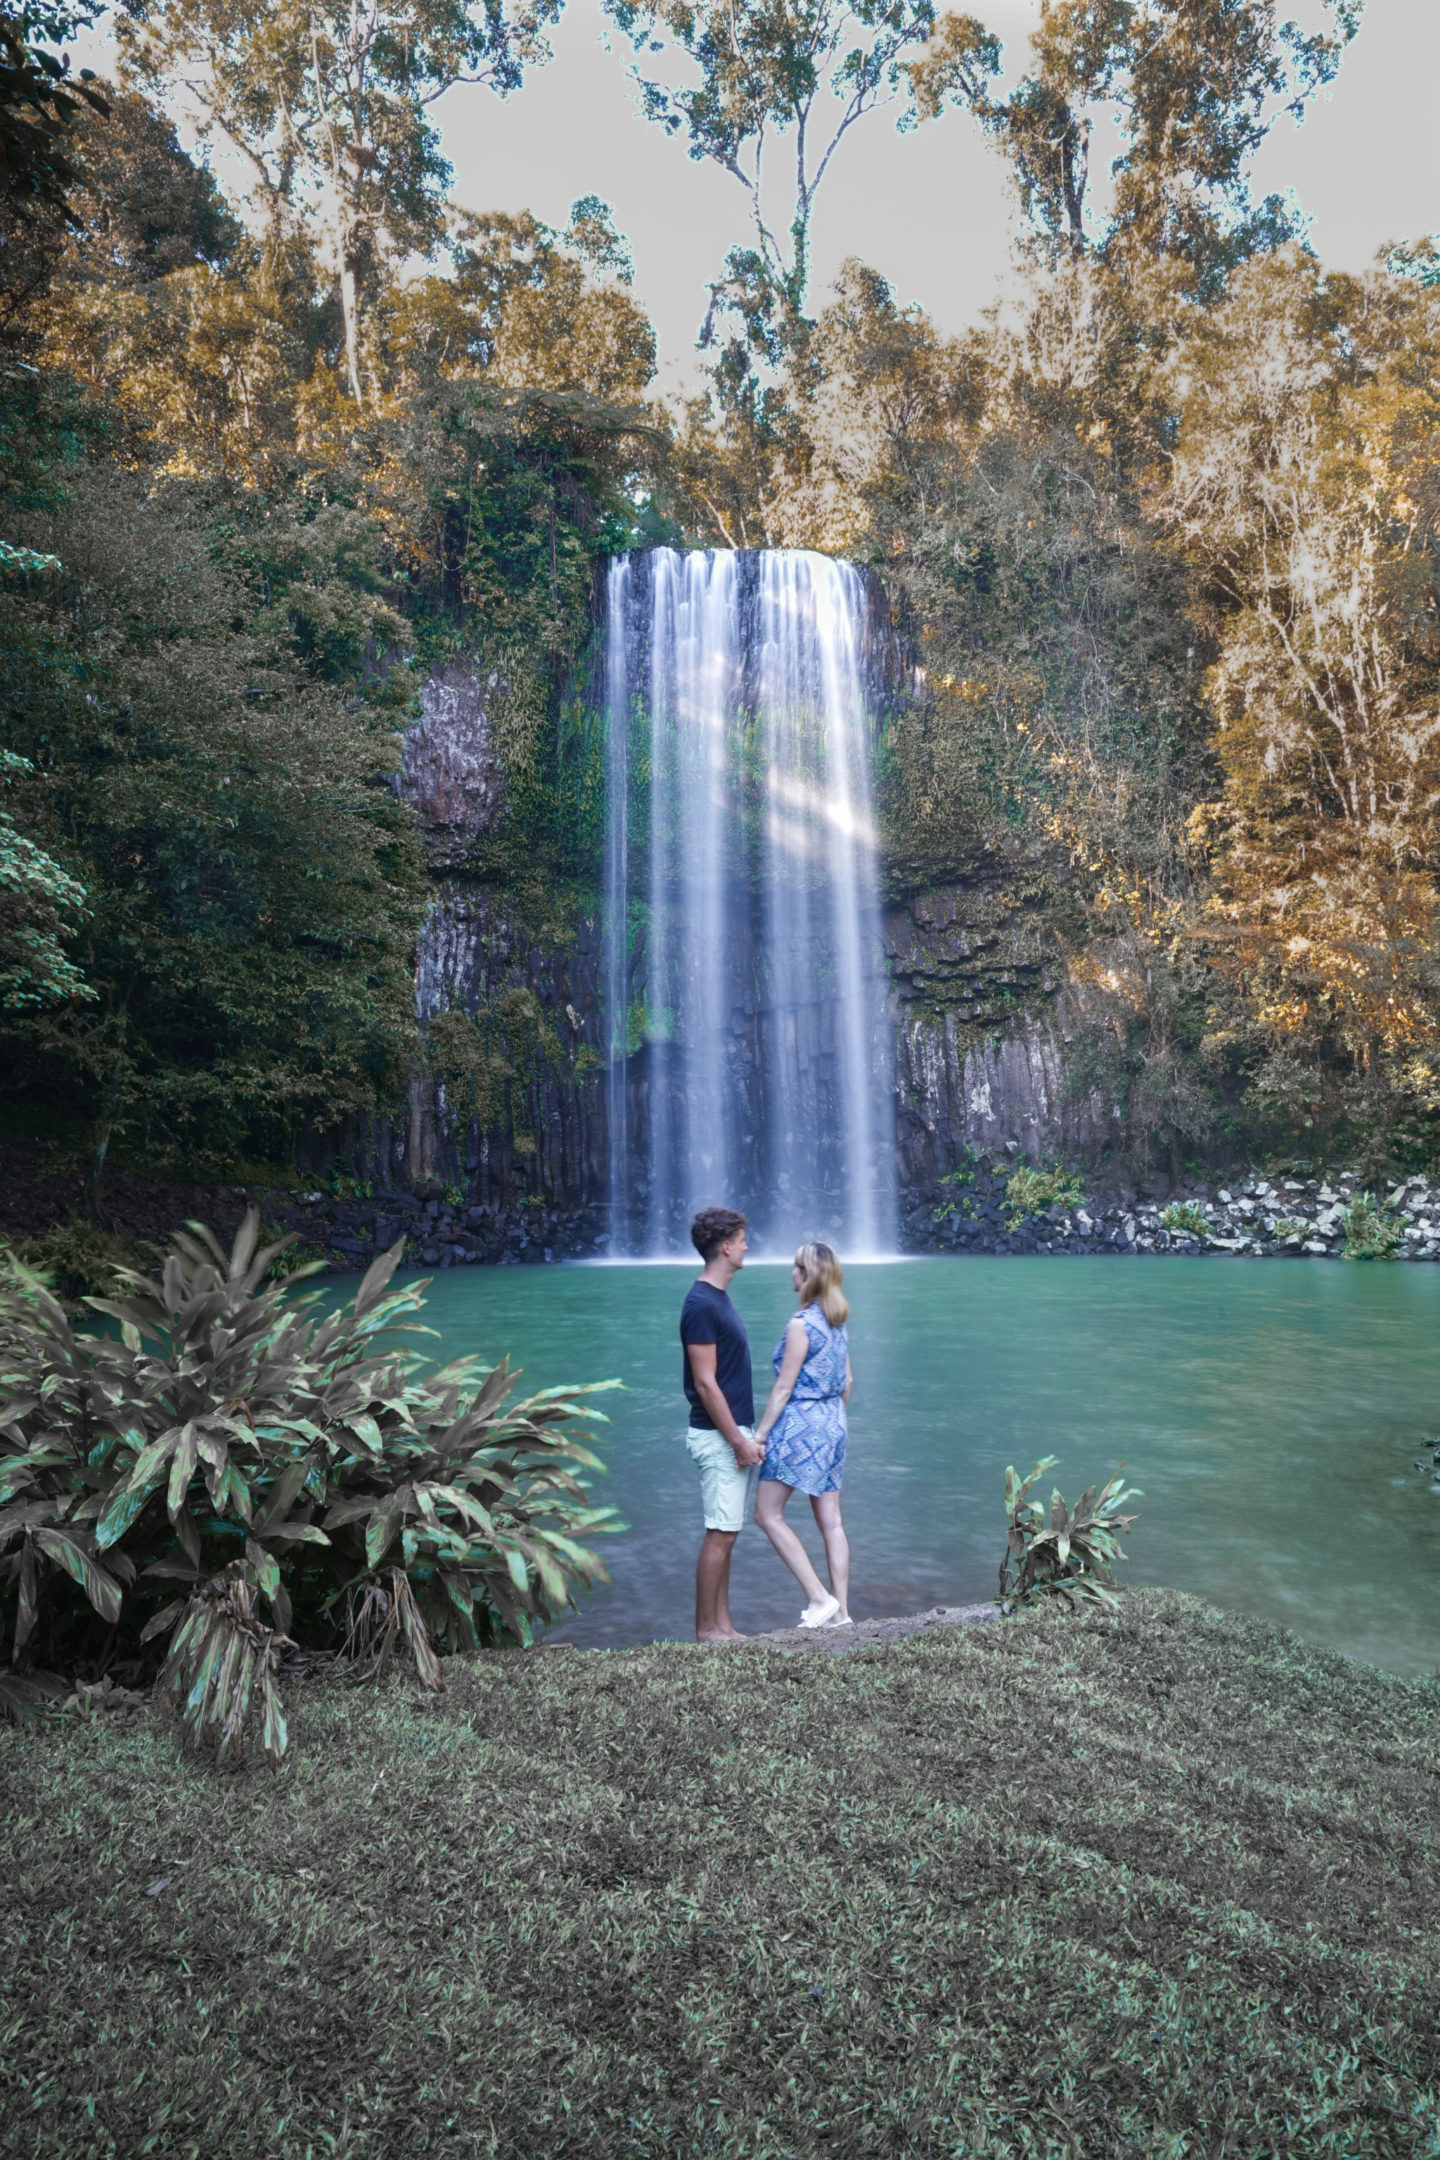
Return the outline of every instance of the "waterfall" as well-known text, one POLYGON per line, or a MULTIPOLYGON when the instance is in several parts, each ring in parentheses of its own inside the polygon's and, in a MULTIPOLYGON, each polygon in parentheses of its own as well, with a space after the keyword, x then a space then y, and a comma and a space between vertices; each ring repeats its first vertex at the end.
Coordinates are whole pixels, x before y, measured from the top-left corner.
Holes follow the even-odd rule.
POLYGON ((664 548, 616 560, 609 571, 606 664, 607 781, 604 985, 607 1017, 612 1249, 656 1255, 688 1251, 687 1221, 699 1205, 729 1203, 746 1212, 757 1248, 785 1251, 803 1236, 824 1235, 850 1256, 894 1248, 894 1104, 878 905, 867 697, 865 583, 851 566, 805 551, 681 552, 664 548))

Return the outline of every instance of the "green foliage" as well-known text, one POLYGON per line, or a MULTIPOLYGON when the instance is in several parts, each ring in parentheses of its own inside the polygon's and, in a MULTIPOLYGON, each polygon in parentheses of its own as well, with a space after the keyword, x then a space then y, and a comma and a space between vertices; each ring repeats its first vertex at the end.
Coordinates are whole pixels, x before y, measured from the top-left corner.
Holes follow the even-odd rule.
POLYGON ((998 1596, 1012 1610, 1041 1596, 1059 1596, 1075 1607, 1086 1602, 1114 1607, 1116 1600, 1110 1585, 1113 1563, 1126 1557, 1118 1542, 1138 1518, 1120 1512, 1127 1501, 1141 1496, 1138 1489, 1124 1487, 1118 1472, 1102 1490, 1092 1484, 1070 1512, 1057 1488, 1052 1491, 1048 1512, 1029 1494, 1038 1479, 1059 1460, 1053 1456, 1042 1459, 1022 1482, 1013 1467, 1006 1470, 1005 1503, 1008 1520, 1006 1548, 1001 1561, 998 1596))
POLYGON ((59 847, 86 887, 86 910, 70 954, 94 995, 10 1016, 5 1035, 14 1080, 87 1121, 97 1168, 114 1134, 217 1163, 246 1152, 279 1154, 299 1124, 325 1124, 388 1099, 401 1082, 414 1034, 409 958, 424 899, 416 843, 386 778, 396 759, 395 698, 409 695, 403 674, 368 694, 360 673, 366 639, 393 636, 400 621, 373 588, 374 531, 335 513, 302 525, 287 508, 235 516, 191 486, 151 490, 131 476, 95 464, 73 476, 68 507, 32 516, 64 570, 0 596, 0 697, 10 738, 32 761, 14 792, 35 842, 59 847))
POLYGON ((1311 1227, 1303 1218, 1275 1217, 1273 1235, 1280 1240, 1287 1241, 1293 1238, 1302 1238, 1308 1235, 1311 1227))
POLYGON ((933 1220, 939 1224, 957 1215, 966 1220, 976 1219, 978 1210, 973 1196, 964 1189, 973 1183, 975 1164, 973 1160, 961 1164, 937 1181, 942 1188, 955 1188, 954 1196, 933 1209, 933 1220))
POLYGON ((1159 1217, 1160 1227, 1172 1233, 1183 1233, 1198 1237, 1207 1235, 1210 1227, 1203 1205, 1197 1202, 1171 1202, 1161 1209, 1159 1217))
POLYGON ((1360 1192, 1341 1218, 1345 1234, 1344 1258, 1348 1260, 1393 1260, 1404 1244, 1404 1218, 1370 1193, 1360 1192))
POLYGON ((39 1235, 21 1241, 14 1257, 58 1294, 63 1301, 73 1304, 91 1295, 108 1294, 119 1271, 143 1269, 150 1256, 135 1238, 103 1228, 91 1218, 74 1215, 39 1235))
POLYGON ((483 1129, 506 1125, 518 1138, 527 1130, 532 1087, 541 1072, 561 1066, 563 1053, 558 1030, 535 991, 524 983, 504 983, 480 1001, 472 1012, 453 1007, 441 1010, 424 1024, 426 1069, 444 1086, 448 1108, 462 1121, 477 1120, 483 1129))
MULTIPOLYGON (((47 854, 20 833, 7 813, 0 809, 0 1008, 20 1009, 95 997, 96 993, 63 950, 61 940, 72 936, 85 912, 86 889, 47 854)), ((10 785, 20 775, 34 770, 28 760, 0 749, 0 786, 10 785)), ((0 569, 29 566, 19 560, 28 552, 8 549, 12 564, 0 563, 0 569)), ((29 555, 28 565, 58 569, 52 558, 29 555)))
POLYGON ((1053 1206, 1068 1208, 1082 1206, 1085 1196, 1083 1179, 1080 1173, 1057 1166, 1038 1170, 1022 1164, 1011 1170, 1006 1180, 1005 1213, 1012 1226, 1053 1206))
POLYGON ((359 1174, 350 1155, 342 1154, 336 1158, 327 1181, 328 1189, 333 1197, 344 1200, 370 1200, 373 1196, 373 1181, 359 1174))
POLYGON ((386 1339, 423 1305, 424 1284, 389 1289, 402 1244, 369 1269, 349 1309, 322 1316, 313 1293, 297 1301, 268 1278, 278 1251, 258 1248, 258 1211, 250 1210, 228 1257, 201 1225, 176 1235, 159 1281, 124 1272, 116 1297, 88 1300, 120 1336, 79 1333, 36 1276, 12 1263, 0 1286, 0 1567, 14 1664, 24 1658, 43 1616, 51 1645, 73 1624, 77 1590, 112 1628, 142 1617, 141 1643, 178 1628, 165 1673, 184 1701, 194 1739, 238 1753, 253 1711, 260 1714, 264 1751, 276 1762, 286 1740, 271 1682, 281 1635, 369 1657, 376 1605, 402 1613, 405 1638, 426 1686, 440 1685, 436 1646, 462 1650, 507 1637, 524 1643, 605 1571, 579 1538, 614 1527, 611 1511, 593 1509, 576 1473, 600 1463, 570 1430, 599 1416, 582 1401, 594 1388, 556 1388, 507 1406, 513 1383, 505 1362, 487 1371, 470 1357, 428 1374, 419 1356, 386 1339), (154 1583, 179 1583, 182 1595, 156 1612, 154 1583))

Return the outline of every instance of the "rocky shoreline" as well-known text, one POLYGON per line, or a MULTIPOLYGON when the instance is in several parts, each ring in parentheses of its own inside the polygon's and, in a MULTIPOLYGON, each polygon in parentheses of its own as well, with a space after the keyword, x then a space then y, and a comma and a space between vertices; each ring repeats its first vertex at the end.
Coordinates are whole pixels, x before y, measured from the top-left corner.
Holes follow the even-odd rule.
MULTIPOLYGON (((1248 1173, 1171 1188, 1167 1180, 1107 1186, 1103 1172, 1076 1172, 1069 1197, 1021 1214, 1010 1181, 1031 1167, 1003 1151, 968 1159, 946 1179, 901 1193, 899 1249, 910 1254, 1218 1255, 1311 1258, 1361 1257, 1365 1241, 1351 1233, 1369 1228, 1373 1256, 1422 1261, 1440 1260, 1440 1184, 1419 1175, 1385 1184, 1377 1194, 1353 1171, 1322 1179, 1248 1173)), ((403 1235, 409 1264, 433 1273, 464 1265, 521 1265, 603 1258, 609 1249, 608 1213, 603 1206, 481 1205, 437 1184, 376 1193, 234 1185, 173 1185, 126 1175, 116 1177, 106 1192, 112 1227, 138 1239, 162 1240, 176 1223, 199 1216, 223 1234, 232 1233, 248 1204, 259 1204, 266 1233, 295 1236, 297 1255, 337 1271, 360 1270, 403 1235)), ((11 1148, 0 1163, 0 1233, 28 1241, 80 1214, 79 1176, 46 1174, 28 1153, 11 1148)))
MULTIPOLYGON (((1054 1254, 1131 1256, 1205 1253, 1238 1257, 1340 1258, 1355 1246, 1356 1206, 1376 1198, 1370 1222, 1379 1221, 1396 1259, 1440 1260, 1440 1187, 1419 1176, 1390 1184, 1375 1198, 1352 1172, 1327 1180, 1247 1176, 1222 1184, 1189 1186, 1162 1200, 1121 1189, 1011 1220, 1007 1207, 1007 1166, 977 1166, 965 1185, 902 1204, 901 1250, 911 1253, 1054 1254)), ((540 1264, 606 1255, 609 1237, 603 1209, 502 1211, 395 1193, 365 1202, 338 1200, 319 1192, 299 1194, 255 1193, 270 1220, 298 1233, 307 1250, 324 1255, 333 1267, 359 1267, 404 1234, 411 1263, 436 1272, 458 1265, 540 1264)))
POLYGON ((1357 1257, 1364 1231, 1377 1229, 1390 1252, 1366 1256, 1429 1261, 1440 1258, 1440 1186, 1418 1176, 1386 1183, 1377 1196, 1352 1172, 1328 1179, 1270 1178, 1258 1173, 1143 1198, 1129 1188, 1014 1219, 1007 1196, 1009 1168, 980 1163, 964 1182, 902 1207, 902 1243, 909 1251, 934 1252, 1156 1255, 1207 1253, 1243 1257, 1357 1257))

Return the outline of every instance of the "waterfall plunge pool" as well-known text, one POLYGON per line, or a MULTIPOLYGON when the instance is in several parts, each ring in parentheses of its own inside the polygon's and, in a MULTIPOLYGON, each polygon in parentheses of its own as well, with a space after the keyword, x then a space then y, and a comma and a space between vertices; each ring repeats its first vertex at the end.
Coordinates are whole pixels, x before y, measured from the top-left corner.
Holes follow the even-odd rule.
MULTIPOLYGON (((921 1259, 847 1269, 855 1376, 844 1507, 853 1550, 852 1612, 866 1617, 993 1597, 1002 1539, 1004 1467, 1059 1456, 1053 1478, 1069 1501, 1124 1460, 1128 1481, 1144 1489, 1122 1579, 1184 1588, 1402 1674, 1435 1670, 1440 1633, 1440 1494, 1413 1464, 1421 1436, 1440 1431, 1440 1268, 1184 1258, 1152 1262, 1035 1257, 921 1259)), ((684 1449, 677 1311, 695 1265, 623 1265, 454 1269, 435 1278, 425 1311, 448 1356, 471 1353, 525 1367, 521 1389, 618 1376, 627 1392, 600 1399, 610 1418, 609 1474, 596 1482, 596 1500, 617 1507, 629 1531, 598 1542, 612 1578, 555 1632, 555 1639, 608 1648, 691 1633, 699 1487, 684 1449)), ((749 1632, 794 1622, 799 1605, 789 1577, 753 1525, 737 1543, 731 1594, 736 1625, 749 1632)), ((731 1290, 751 1334, 760 1404, 771 1352, 793 1304, 786 1268, 750 1262, 731 1290)), ((819 1558, 807 1505, 797 1499, 789 1510, 819 1558)))

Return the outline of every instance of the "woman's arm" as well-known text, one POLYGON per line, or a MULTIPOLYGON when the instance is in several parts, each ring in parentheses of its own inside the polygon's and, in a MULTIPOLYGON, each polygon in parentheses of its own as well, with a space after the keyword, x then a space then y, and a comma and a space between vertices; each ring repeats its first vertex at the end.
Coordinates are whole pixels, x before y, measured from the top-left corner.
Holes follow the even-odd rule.
POLYGON ((780 1369, 755 1432, 756 1443, 763 1447, 771 1430, 788 1401, 809 1350, 809 1337, 803 1321, 793 1317, 787 1326, 784 1353, 780 1369))
POLYGON ((853 1373, 849 1357, 847 1352, 845 1385, 842 1394, 842 1398, 847 1404, 853 1383, 853 1373))

